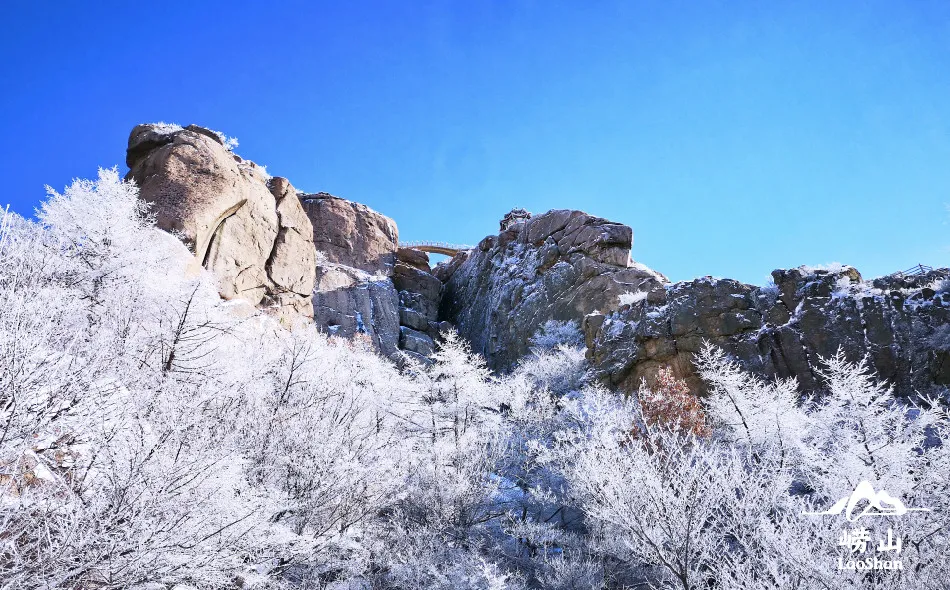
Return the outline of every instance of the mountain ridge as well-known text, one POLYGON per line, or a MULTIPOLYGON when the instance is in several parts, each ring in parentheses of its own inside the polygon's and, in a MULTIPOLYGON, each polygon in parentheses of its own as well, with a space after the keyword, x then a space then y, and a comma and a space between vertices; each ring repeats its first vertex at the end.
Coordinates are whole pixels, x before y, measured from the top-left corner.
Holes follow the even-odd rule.
POLYGON ((779 269, 773 272, 774 285, 762 287, 708 277, 675 283, 632 258, 633 232, 631 227, 577 210, 552 210, 536 216, 514 210, 503 219, 499 232, 431 269, 426 253, 400 246, 396 221, 361 204, 324 193, 301 193, 286 179, 267 175, 263 168, 234 154, 221 134, 195 125, 184 127, 154 124, 137 126, 130 135, 127 153, 128 177, 138 182, 143 200, 153 205, 157 226, 180 237, 199 261, 219 279, 221 297, 244 300, 282 318, 287 325, 311 320, 324 331, 347 338, 364 337, 383 355, 398 360, 405 354, 425 363, 443 330, 455 328, 495 371, 510 371, 529 350, 531 337, 548 321, 573 322, 583 329, 587 356, 596 375, 608 386, 630 393, 668 366, 701 394, 704 387, 691 362, 703 342, 713 342, 762 378, 795 377, 806 391, 820 388, 819 361, 841 350, 851 362, 867 357, 870 368, 902 390, 923 392, 950 384, 950 340, 944 327, 950 324, 949 270, 940 268, 916 277, 893 276, 865 281, 853 267, 779 269))

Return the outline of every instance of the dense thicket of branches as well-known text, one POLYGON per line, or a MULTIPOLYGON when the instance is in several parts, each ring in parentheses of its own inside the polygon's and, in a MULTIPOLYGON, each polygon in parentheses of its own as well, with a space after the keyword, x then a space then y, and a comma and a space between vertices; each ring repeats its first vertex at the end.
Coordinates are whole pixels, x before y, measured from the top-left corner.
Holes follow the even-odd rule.
POLYGON ((120 182, 115 171, 103 171, 96 182, 78 181, 62 194, 52 193, 33 223, 8 213, 0 230, 0 588, 445 588, 946 588, 950 583, 947 555, 950 463, 946 414, 937 400, 900 401, 865 370, 838 357, 824 360, 825 395, 801 400, 793 382, 767 383, 748 376, 715 349, 700 354, 698 367, 713 393, 700 403, 667 372, 654 390, 625 398, 589 382, 575 326, 552 323, 533 341, 533 352, 511 376, 494 377, 457 337, 449 335, 431 364, 396 367, 355 342, 330 339, 307 325, 287 330, 265 315, 241 319, 175 237, 154 229, 132 186, 120 182), (840 519, 802 515, 825 509, 865 480, 911 506, 931 508, 886 520, 903 542, 903 571, 871 572, 838 571, 840 519))

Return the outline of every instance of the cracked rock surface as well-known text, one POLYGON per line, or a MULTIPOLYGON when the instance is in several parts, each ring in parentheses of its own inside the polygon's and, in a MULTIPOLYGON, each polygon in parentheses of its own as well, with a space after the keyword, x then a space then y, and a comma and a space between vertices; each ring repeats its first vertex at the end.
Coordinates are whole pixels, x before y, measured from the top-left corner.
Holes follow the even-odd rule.
POLYGON ((667 278, 631 260, 632 230, 627 226, 572 210, 553 210, 512 226, 496 235, 485 237, 474 250, 463 252, 435 269, 435 274, 445 282, 440 317, 456 325, 460 334, 471 342, 475 350, 483 354, 493 370, 509 370, 528 350, 528 340, 548 319, 581 321, 589 312, 617 309, 622 292, 662 292, 667 278))
POLYGON ((588 355, 597 374, 607 383, 626 392, 635 390, 643 378, 650 384, 659 368, 670 365, 678 376, 686 378, 694 392, 704 390, 691 362, 705 339, 723 349, 747 368, 766 378, 795 377, 804 392, 820 389, 820 358, 833 356, 839 349, 853 363, 867 356, 869 368, 904 392, 927 392, 950 383, 950 295, 945 268, 914 277, 885 277, 865 282, 855 268, 845 266, 828 270, 803 267, 773 271, 774 286, 758 287, 727 279, 704 278, 669 285, 656 297, 624 306, 613 312, 588 315, 584 324, 588 355))
POLYGON ((312 227, 296 196, 296 192, 286 179, 271 178, 253 163, 230 152, 219 135, 212 131, 193 125, 183 129, 174 126, 149 124, 136 126, 131 132, 127 149, 128 179, 134 179, 140 188, 140 197, 153 206, 158 227, 180 236, 199 262, 218 278, 220 295, 226 299, 243 299, 254 305, 262 306, 291 322, 312 317, 313 313, 310 297, 315 279, 312 227))
POLYGON ((128 176, 140 186, 140 198, 151 204, 159 227, 180 237, 199 263, 217 276, 220 296, 231 301, 240 299, 287 320, 289 326, 300 320, 312 321, 329 334, 349 338, 361 336, 384 356, 394 356, 400 348, 422 357, 432 354, 434 337, 443 326, 436 321, 442 283, 430 274, 427 255, 417 251, 402 252, 404 260, 397 263, 398 230, 394 221, 364 205, 324 193, 307 194, 297 191, 286 178, 269 177, 263 169, 231 152, 220 134, 202 127, 152 124, 136 126, 130 135, 127 152, 128 176))

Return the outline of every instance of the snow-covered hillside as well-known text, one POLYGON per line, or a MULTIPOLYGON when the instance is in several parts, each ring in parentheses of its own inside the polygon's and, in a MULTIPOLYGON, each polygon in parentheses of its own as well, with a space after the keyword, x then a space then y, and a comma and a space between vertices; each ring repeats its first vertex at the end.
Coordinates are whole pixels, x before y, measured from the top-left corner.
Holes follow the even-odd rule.
POLYGON ((429 365, 406 358, 401 369, 360 338, 331 338, 303 320, 292 329, 240 299, 221 300, 218 286, 176 237, 156 229, 135 188, 107 169, 94 181, 77 181, 62 194, 52 193, 34 222, 7 213, 0 228, 0 589, 363 588, 743 588, 945 588, 949 584, 950 460, 945 400, 897 401, 888 389, 839 356, 824 360, 825 395, 802 400, 793 382, 767 383, 746 375, 716 348, 703 349, 697 367, 711 394, 699 401, 669 373, 651 390, 624 397, 591 383, 576 325, 548 322, 512 374, 494 377, 458 337, 449 334, 429 365), (839 543, 843 533, 860 527, 876 538, 900 539, 900 571, 847 569, 857 552, 839 543), (851 521, 819 514, 866 483, 910 511, 851 521))

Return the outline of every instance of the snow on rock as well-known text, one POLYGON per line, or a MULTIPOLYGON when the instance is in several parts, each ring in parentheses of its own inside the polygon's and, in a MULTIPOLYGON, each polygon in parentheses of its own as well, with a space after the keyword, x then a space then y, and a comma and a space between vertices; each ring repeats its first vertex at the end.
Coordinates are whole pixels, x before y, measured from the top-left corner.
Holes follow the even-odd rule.
POLYGON ((231 152, 237 142, 219 132, 194 125, 186 127, 164 123, 137 125, 130 134, 127 151, 128 177, 140 186, 140 198, 151 205, 158 227, 181 238, 192 256, 192 267, 206 267, 217 279, 221 297, 240 302, 233 310, 242 317, 253 316, 255 307, 280 318, 287 327, 311 319, 326 332, 343 337, 366 336, 376 350, 389 357, 400 347, 400 312, 430 339, 438 333, 437 314, 442 283, 429 273, 427 260, 412 259, 413 265, 397 265, 398 231, 395 221, 366 206, 325 193, 299 193, 286 178, 269 176, 264 168, 231 152), (411 312, 422 314, 422 318, 411 317, 411 312))
POLYGON ((795 377, 806 391, 819 388, 819 358, 833 356, 840 348, 849 360, 857 361, 867 355, 873 370, 905 391, 924 391, 950 383, 950 343, 939 337, 941 327, 950 323, 950 292, 936 290, 949 272, 941 269, 920 277, 885 277, 866 282, 854 267, 838 264, 825 267, 803 267, 773 271, 774 286, 758 287, 731 280, 707 277, 671 285, 657 298, 623 307, 613 313, 588 315, 584 323, 589 357, 597 374, 610 385, 633 392, 644 377, 650 384, 661 367, 669 366, 696 391, 704 392, 704 385, 696 375, 692 360, 706 339, 729 353, 747 368, 765 377, 795 377))
POLYGON ((473 348, 484 355, 493 370, 508 370, 528 351, 530 338, 548 320, 580 322, 585 315, 597 309, 617 309, 621 293, 640 291, 662 293, 666 277, 630 260, 632 231, 630 227, 573 210, 553 210, 511 226, 494 236, 488 236, 471 252, 462 253, 436 269, 435 273, 446 283, 442 301, 441 317, 457 326, 459 333, 472 343, 473 348))

